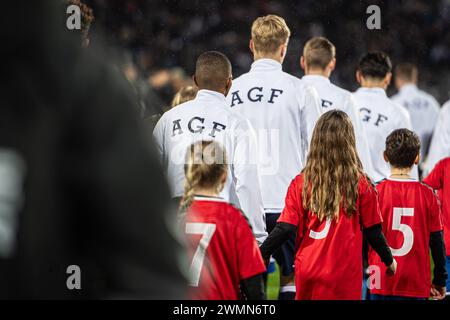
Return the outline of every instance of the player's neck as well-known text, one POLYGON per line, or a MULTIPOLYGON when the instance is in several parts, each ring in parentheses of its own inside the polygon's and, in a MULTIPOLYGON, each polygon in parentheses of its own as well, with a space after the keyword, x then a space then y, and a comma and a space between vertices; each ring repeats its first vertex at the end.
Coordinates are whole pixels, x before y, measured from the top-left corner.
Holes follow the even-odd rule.
POLYGON ((399 179, 403 179, 407 180, 412 179, 411 172, 411 168, 391 168, 391 178, 399 179))
POLYGON ((385 86, 384 82, 372 81, 366 81, 361 84, 361 87, 366 88, 380 88, 384 90, 386 90, 386 86, 385 86))
POLYGON ((256 53, 255 51, 254 56, 254 61, 256 61, 262 59, 269 59, 274 60, 280 63, 281 65, 283 62, 283 57, 282 59, 281 55, 271 54, 264 54, 256 53))
POLYGON ((206 197, 218 197, 219 195, 216 191, 208 189, 203 189, 199 188, 201 189, 195 189, 195 195, 206 197))

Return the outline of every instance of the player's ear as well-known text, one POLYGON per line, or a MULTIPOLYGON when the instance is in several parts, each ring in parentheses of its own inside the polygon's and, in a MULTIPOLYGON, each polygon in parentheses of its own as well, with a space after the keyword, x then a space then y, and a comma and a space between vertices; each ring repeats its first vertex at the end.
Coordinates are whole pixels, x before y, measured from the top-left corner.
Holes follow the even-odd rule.
POLYGON ((358 69, 356 72, 356 79, 359 84, 362 85, 362 76, 360 71, 358 69))
POLYGON ((254 54, 254 44, 252 39, 250 39, 249 43, 249 47, 250 51, 254 54))
POLYGON ((306 72, 306 66, 304 56, 302 55, 300 59, 300 64, 302 69, 306 72))
POLYGON ((231 76, 227 79, 227 83, 226 83, 224 95, 227 96, 231 88, 232 84, 232 76, 230 75, 231 76))
POLYGON ((333 58, 330 62, 328 66, 330 71, 333 71, 335 69, 336 65, 336 58, 333 58))
POLYGON ((387 158, 386 151, 383 152, 383 157, 385 161, 385 162, 389 163, 388 156, 387 158))
POLYGON ((286 56, 288 43, 287 42, 281 45, 280 56, 281 60, 284 60, 285 56, 286 56))
POLYGON ((198 87, 198 85, 195 74, 192 76, 192 79, 195 85, 198 87))
POLYGON ((387 85, 388 87, 392 79, 392 74, 390 71, 385 77, 384 81, 387 88, 387 85))
POLYGON ((420 162, 420 158, 421 160, 420 152, 416 157, 414 163, 416 165, 418 165, 420 162))

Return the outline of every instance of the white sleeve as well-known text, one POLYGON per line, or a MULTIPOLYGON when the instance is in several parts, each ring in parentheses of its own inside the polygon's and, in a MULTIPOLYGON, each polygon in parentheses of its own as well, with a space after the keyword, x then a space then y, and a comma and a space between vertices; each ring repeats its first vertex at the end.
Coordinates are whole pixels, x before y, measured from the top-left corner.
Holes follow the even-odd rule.
POLYGON ((160 164, 164 164, 163 158, 164 160, 164 143, 165 123, 165 119, 164 114, 159 120, 156 125, 153 131, 153 136, 154 144, 156 148, 158 158, 160 162, 160 164))
POLYGON ((235 185, 236 194, 241 208, 252 226, 253 232, 258 243, 262 243, 267 237, 264 208, 262 198, 260 186, 260 180, 258 171, 257 158, 258 153, 256 135, 249 121, 243 120, 237 129, 236 127, 235 136, 235 143, 234 156, 232 164, 232 174, 235 185))
MULTIPOLYGON (((410 114, 408 110, 402 107, 401 106, 403 113, 402 111, 402 116, 398 128, 406 128, 412 131, 413 131, 411 119, 410 114)), ((419 178, 419 169, 417 165, 414 165, 411 173, 413 178, 414 178, 418 180, 419 178)))
POLYGON ((353 95, 349 95, 349 97, 347 100, 347 105, 345 109, 347 113, 352 121, 354 128, 355 133, 356 143, 357 150, 365 172, 370 177, 374 177, 374 171, 371 156, 370 150, 365 128, 362 123, 359 113, 359 109, 356 104, 356 102, 353 95))
POLYGON ((433 169, 437 162, 446 157, 450 156, 450 102, 447 102, 443 107, 440 112, 436 127, 434 131, 432 140, 427 159, 424 168, 425 168, 424 173, 427 174, 433 169))
POLYGON ((304 90, 304 94, 300 97, 301 119, 301 132, 303 159, 304 163, 306 162, 306 158, 314 129, 316 124, 322 113, 322 110, 320 104, 320 99, 316 89, 311 86, 307 86, 304 90))

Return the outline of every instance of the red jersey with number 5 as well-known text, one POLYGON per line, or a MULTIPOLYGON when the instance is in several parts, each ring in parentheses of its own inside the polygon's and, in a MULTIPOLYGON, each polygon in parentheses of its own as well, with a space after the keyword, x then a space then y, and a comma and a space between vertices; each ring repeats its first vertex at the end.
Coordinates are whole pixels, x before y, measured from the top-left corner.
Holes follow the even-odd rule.
POLYGON ((375 187, 365 178, 361 178, 358 185, 358 197, 356 205, 357 211, 350 218, 342 208, 338 220, 326 220, 320 221, 315 214, 304 209, 302 203, 303 174, 299 174, 291 183, 286 196, 285 207, 278 221, 291 224, 297 226, 297 250, 295 260, 296 299, 303 300, 361 300, 362 294, 363 265, 362 260, 363 243, 362 228, 367 228, 382 223, 375 187))
POLYGON ((383 295, 428 298, 430 294, 431 280, 429 245, 430 233, 442 230, 442 226, 439 203, 438 199, 431 188, 415 180, 401 180, 387 179, 377 185, 383 219, 383 232, 398 264, 396 276, 390 277, 385 275, 386 268, 372 249, 369 254, 369 265, 378 267, 379 273, 373 272, 373 277, 381 277, 378 282, 376 278, 372 283, 371 293, 383 295))
POLYGON ((191 261, 190 272, 190 283, 192 288, 190 298, 202 300, 235 300, 240 298, 239 284, 243 280, 264 273, 266 269, 259 248, 246 219, 240 211, 220 198, 196 197, 186 215, 185 222, 185 230, 188 240, 191 261))
POLYGON ((446 250, 446 255, 450 257, 450 158, 447 158, 440 161, 435 167, 432 172, 422 181, 434 189, 438 191, 438 195, 440 199, 441 203, 442 213, 442 218, 444 226, 444 235, 446 250))

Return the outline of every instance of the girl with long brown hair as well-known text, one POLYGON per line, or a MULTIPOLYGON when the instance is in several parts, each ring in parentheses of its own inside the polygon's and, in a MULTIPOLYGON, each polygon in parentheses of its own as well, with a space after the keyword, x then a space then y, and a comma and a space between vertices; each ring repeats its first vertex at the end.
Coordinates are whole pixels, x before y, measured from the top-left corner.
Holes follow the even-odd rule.
POLYGON ((395 273, 396 263, 381 231, 381 217, 376 190, 364 173, 356 150, 353 126, 347 114, 341 111, 333 110, 322 115, 315 127, 305 168, 291 183, 286 196, 284 209, 275 228, 261 247, 262 256, 266 261, 293 232, 297 232, 295 267, 296 299, 323 299, 327 300, 344 299, 359 300, 362 296, 362 281, 363 277, 362 256, 363 233, 386 265, 389 274, 395 273))
POLYGON ((209 141, 201 141, 191 145, 188 149, 185 167, 185 190, 180 207, 180 211, 184 216, 188 245, 192 255, 192 262, 190 270, 191 298, 205 300, 234 300, 242 297, 240 293, 241 288, 245 299, 264 299, 262 275, 266 270, 256 241, 253 235, 249 224, 241 211, 229 204, 219 196, 227 177, 227 161, 225 152, 217 142, 209 141))

